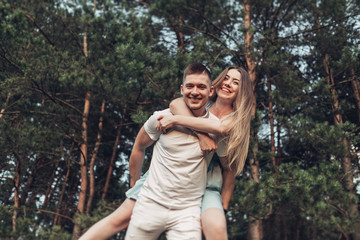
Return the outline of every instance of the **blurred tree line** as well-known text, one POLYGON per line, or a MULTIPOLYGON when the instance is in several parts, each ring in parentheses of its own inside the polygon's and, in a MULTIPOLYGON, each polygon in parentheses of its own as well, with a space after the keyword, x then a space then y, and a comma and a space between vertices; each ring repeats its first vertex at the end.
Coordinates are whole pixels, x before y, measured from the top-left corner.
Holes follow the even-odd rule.
MULTIPOLYGON (((227 214, 229 239, 360 239, 359 193, 356 189, 359 176, 360 112, 360 2, 356 0, 265 0, 261 1, 243 0, 91 0, 0 0, 0 239, 76 239, 95 222, 112 212, 124 199, 124 193, 128 188, 128 159, 137 131, 154 110, 166 108, 171 100, 178 96, 183 70, 188 63, 199 62, 206 64, 211 70, 214 78, 225 66, 236 65, 246 67, 251 77, 255 94, 249 155, 245 170, 237 179, 230 209, 227 214)), ((112 239, 122 239, 125 233, 120 233, 112 239)))

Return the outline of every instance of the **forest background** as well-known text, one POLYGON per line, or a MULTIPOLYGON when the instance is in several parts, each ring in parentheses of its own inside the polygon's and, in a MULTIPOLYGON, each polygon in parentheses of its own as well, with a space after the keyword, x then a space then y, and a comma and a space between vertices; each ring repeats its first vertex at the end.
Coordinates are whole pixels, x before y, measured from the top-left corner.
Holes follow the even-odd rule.
MULTIPOLYGON (((182 72, 188 63, 200 62, 210 67, 213 78, 226 66, 237 65, 245 67, 249 72, 255 93, 249 153, 245 169, 238 177, 227 218, 229 239, 360 239, 359 194, 356 190, 359 176, 360 118, 360 2, 356 0, 197 0, 146 0, 142 1, 108 0, 0 0, 0 239, 76 239, 95 222, 112 212, 124 199, 124 193, 128 188, 128 159, 137 131, 154 110, 167 108, 170 100, 178 96, 182 72)), ((124 239, 123 231, 112 239, 124 239)), ((144 171, 148 165, 151 154, 149 150, 144 171)))

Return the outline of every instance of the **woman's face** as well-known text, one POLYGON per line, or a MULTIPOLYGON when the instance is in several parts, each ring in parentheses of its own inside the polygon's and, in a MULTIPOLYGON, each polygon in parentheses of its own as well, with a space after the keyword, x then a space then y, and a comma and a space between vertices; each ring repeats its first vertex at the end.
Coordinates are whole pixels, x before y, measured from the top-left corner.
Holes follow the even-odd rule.
POLYGON ((239 71, 235 69, 230 69, 226 75, 225 78, 219 86, 217 87, 216 92, 218 96, 221 100, 227 100, 232 103, 236 98, 238 93, 240 81, 241 79, 241 75, 239 71))

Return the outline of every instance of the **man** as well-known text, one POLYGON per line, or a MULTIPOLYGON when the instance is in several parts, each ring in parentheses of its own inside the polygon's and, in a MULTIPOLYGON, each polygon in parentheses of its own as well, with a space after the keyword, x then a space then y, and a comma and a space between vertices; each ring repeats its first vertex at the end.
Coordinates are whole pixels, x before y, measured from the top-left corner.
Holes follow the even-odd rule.
MULTIPOLYGON (((148 176, 139 194, 126 235, 126 239, 157 239, 162 232, 166 232, 167 239, 201 239, 200 210, 201 200, 206 184, 207 163, 200 149, 197 137, 191 130, 178 126, 166 134, 162 134, 156 128, 158 116, 172 113, 167 109, 155 113, 150 117, 138 133, 130 158, 130 182, 132 186, 139 176, 144 157, 146 148, 156 142, 154 149, 148 176)), ((214 90, 211 84, 210 72, 201 64, 195 63, 188 66, 184 72, 183 83, 180 89, 186 104, 196 117, 214 117, 206 111, 205 106, 214 90)), ((218 157, 225 157, 226 148, 218 141, 218 157)), ((212 156, 207 156, 208 162, 212 156)))

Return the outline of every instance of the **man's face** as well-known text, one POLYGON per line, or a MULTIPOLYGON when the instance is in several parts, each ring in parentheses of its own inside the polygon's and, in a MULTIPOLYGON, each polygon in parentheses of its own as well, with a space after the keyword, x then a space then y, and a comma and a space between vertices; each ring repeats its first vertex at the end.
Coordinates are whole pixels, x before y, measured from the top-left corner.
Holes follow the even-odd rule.
POLYGON ((195 115, 200 116, 205 113, 205 106, 208 101, 210 96, 212 96, 214 90, 211 85, 210 80, 206 74, 193 74, 187 76, 183 82, 181 86, 181 92, 184 98, 186 104, 193 113, 195 115))

